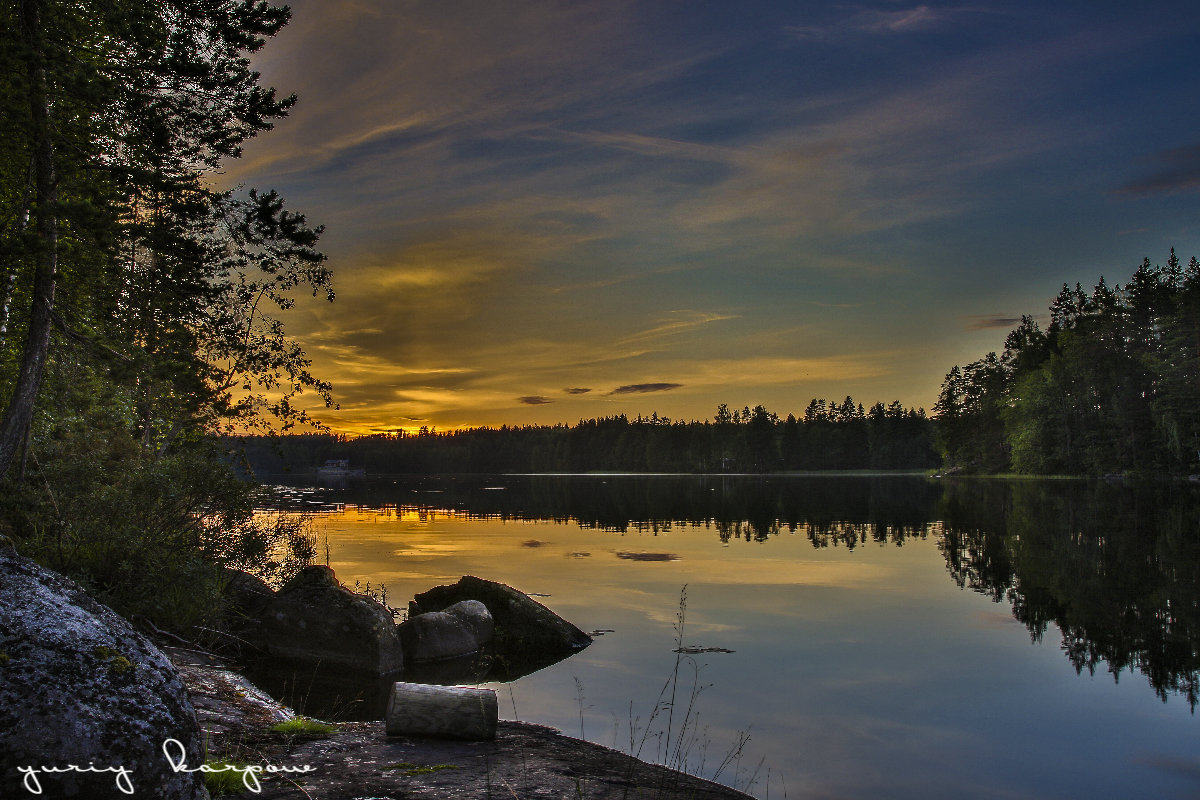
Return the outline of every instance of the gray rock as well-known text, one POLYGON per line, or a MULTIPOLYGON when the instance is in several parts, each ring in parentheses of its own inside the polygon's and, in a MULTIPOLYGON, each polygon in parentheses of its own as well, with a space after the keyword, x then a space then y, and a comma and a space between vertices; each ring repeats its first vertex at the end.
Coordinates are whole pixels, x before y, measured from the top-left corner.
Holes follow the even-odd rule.
POLYGON ((444 609, 444 612, 458 618, 472 633, 481 644, 485 643, 490 640, 494 632, 494 619, 485 604, 477 600, 463 600, 444 609))
POLYGON ((466 600, 450 606, 443 611, 429 612, 412 617, 398 626, 407 661, 411 663, 424 663, 460 658, 477 652, 491 638, 493 631, 493 620, 485 605, 476 600, 466 600))
POLYGON ((510 660, 556 659, 589 645, 592 641, 591 637, 544 606, 510 586, 472 576, 463 576, 456 584, 436 587, 415 596, 409 607, 410 619, 424 613, 448 610, 450 606, 465 600, 480 601, 492 615, 495 626, 492 650, 510 660))
POLYGON ((295 712, 267 694, 243 675, 214 658, 181 648, 164 646, 162 651, 172 661, 188 691, 200 726, 208 736, 209 752, 219 751, 255 735, 261 735, 262 729, 296 718, 295 712))
POLYGON ((332 570, 325 566, 308 566, 264 603, 258 617, 242 633, 269 655, 290 660, 313 662, 371 675, 382 675, 400 671, 404 664, 403 648, 391 611, 373 599, 353 593, 338 582, 332 570))
POLYGON ((16 554, 11 548, 0 547, 0 797, 33 796, 28 787, 35 779, 44 797, 128 798, 121 785, 144 797, 192 800, 209 797, 199 774, 173 771, 163 749, 168 740, 177 741, 190 769, 203 763, 201 735, 192 706, 178 674, 165 656, 115 612, 86 595, 75 583, 16 554), (65 770, 58 773, 26 771, 44 766, 65 770))

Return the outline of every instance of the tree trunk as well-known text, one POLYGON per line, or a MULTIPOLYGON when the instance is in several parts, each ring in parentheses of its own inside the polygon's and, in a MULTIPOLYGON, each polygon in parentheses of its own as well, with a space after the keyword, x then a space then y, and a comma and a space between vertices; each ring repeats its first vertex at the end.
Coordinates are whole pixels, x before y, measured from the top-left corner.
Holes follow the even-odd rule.
POLYGON ((34 277, 28 334, 20 370, 0 427, 0 477, 8 472, 29 432, 49 350, 57 267, 57 194, 53 144, 51 139, 45 56, 41 33, 40 0, 22 0, 20 18, 27 47, 25 54, 33 135, 35 192, 34 217, 40 248, 34 277))
MULTIPOLYGON (((11 314, 11 307, 18 277, 18 266, 15 261, 10 266, 8 275, 5 281, 2 304, 0 304, 0 347, 6 341, 8 333, 8 325, 11 314)), ((31 157, 26 185, 16 229, 16 239, 22 237, 27 229, 30 219, 34 188, 34 160, 31 157)))

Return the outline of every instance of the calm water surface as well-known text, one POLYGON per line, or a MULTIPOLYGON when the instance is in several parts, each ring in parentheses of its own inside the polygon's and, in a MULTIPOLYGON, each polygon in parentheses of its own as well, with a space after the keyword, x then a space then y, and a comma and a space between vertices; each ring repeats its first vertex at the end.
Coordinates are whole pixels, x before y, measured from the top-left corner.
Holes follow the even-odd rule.
MULTIPOLYGON (((290 494, 293 503, 319 510, 316 529, 328 539, 331 565, 344 583, 385 584, 390 605, 401 606, 416 592, 472 574, 503 582, 530 594, 586 631, 609 631, 572 658, 498 688, 503 717, 545 724, 626 751, 638 743, 674 664, 681 587, 686 586, 685 646, 733 651, 703 652, 683 660, 671 737, 674 742, 696 671, 702 689, 692 706, 700 722, 682 742, 691 769, 710 777, 742 732, 751 736, 741 755, 718 778, 763 797, 822 798, 1200 798, 1200 725, 1194 713, 1200 657, 1200 500, 1191 486, 1134 487, 1080 482, 938 482, 917 478, 512 477, 423 479, 383 478, 290 494)), ((642 745, 642 757, 658 761, 667 736, 661 714, 642 745)))

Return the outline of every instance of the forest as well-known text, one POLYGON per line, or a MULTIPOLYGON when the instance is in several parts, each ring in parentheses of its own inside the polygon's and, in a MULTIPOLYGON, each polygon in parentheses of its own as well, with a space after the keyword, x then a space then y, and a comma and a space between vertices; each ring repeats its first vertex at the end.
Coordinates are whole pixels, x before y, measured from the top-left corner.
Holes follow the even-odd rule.
POLYGON ((0 5, 0 339, 0 540, 72 578, 118 611, 179 628, 207 618, 218 608, 221 565, 243 566, 268 578, 304 558, 306 543, 287 529, 267 529, 253 518, 253 489, 222 461, 212 434, 262 423, 283 430, 306 419, 291 399, 305 389, 329 401, 329 386, 310 373, 308 358, 284 330, 282 319, 298 291, 333 298, 325 257, 316 247, 322 229, 287 208, 277 192, 244 187, 229 191, 214 188, 221 165, 239 156, 244 141, 270 130, 297 101, 262 84, 249 59, 289 21, 289 10, 254 0, 175 0, 169 3, 117 0, 95 3, 24 0, 0 5), (296 545, 285 555, 276 545, 296 545))
POLYGON ((584 420, 575 425, 475 428, 441 433, 424 429, 415 434, 385 434, 353 438, 331 434, 244 437, 227 441, 227 449, 245 454, 246 464, 257 474, 310 473, 328 459, 348 460, 352 466, 376 473, 519 473, 608 471, 702 473, 755 473, 816 470, 930 469, 940 463, 934 448, 933 425, 921 409, 905 409, 898 401, 865 409, 848 396, 841 403, 813 398, 800 418, 791 413, 782 419, 761 405, 732 411, 723 403, 711 420, 683 422, 656 415, 631 419, 625 415, 584 420))
POLYGON ((1044 332, 1028 314, 1008 335, 1000 356, 993 352, 961 368, 957 365, 945 376, 935 408, 940 446, 949 467, 984 473, 1013 472, 1035 474, 1194 474, 1200 471, 1200 294, 1200 262, 1193 256, 1185 267, 1172 249, 1165 266, 1143 261, 1126 284, 1110 287, 1102 276, 1089 294, 1080 285, 1064 286, 1049 308, 1049 324, 1044 332))

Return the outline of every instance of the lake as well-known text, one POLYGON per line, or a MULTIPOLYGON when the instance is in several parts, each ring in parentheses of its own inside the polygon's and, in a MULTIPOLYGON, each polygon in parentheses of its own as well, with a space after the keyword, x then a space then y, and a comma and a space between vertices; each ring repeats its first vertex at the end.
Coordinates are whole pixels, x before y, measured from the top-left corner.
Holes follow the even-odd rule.
POLYGON ((1088 481, 1004 481, 883 476, 764 477, 587 475, 426 478, 374 477, 342 486, 279 488, 280 503, 314 512, 316 530, 328 544, 329 563, 344 584, 386 588, 388 605, 403 607, 416 592, 471 574, 513 585, 588 632, 597 631, 594 644, 568 659, 497 688, 503 716, 551 726, 656 761, 682 763, 691 771, 716 778, 763 798, 1163 798, 1200 796, 1200 723, 1195 716, 1200 656, 1200 491, 1188 484, 1138 486, 1088 481), (674 713, 653 713, 671 674, 676 674, 674 713), (683 654, 677 654, 681 611, 683 654))

